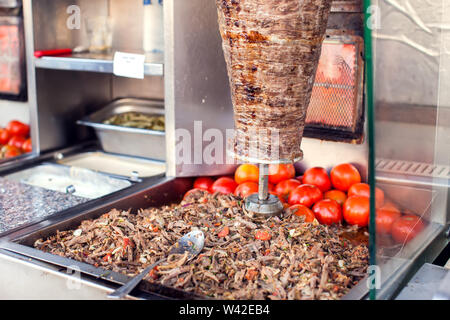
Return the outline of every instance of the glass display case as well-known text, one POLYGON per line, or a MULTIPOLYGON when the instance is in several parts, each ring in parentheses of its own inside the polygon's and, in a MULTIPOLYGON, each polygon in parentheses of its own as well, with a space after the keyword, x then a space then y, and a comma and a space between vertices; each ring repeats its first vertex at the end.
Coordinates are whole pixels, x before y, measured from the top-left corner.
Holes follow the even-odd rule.
POLYGON ((445 27, 450 21, 450 5, 442 1, 413 2, 409 5, 396 1, 373 1, 366 1, 366 50, 372 47, 373 64, 367 54, 366 66, 369 131, 372 135, 369 144, 369 180, 373 189, 371 207, 370 240, 372 258, 368 284, 371 290, 371 298, 384 299, 394 297, 409 278, 425 262, 431 262, 448 242, 446 234, 449 218, 447 201, 450 172, 450 97, 447 89, 450 82, 449 68, 450 64, 449 48, 450 32, 445 27), (374 186, 384 192, 384 204, 376 199, 374 186))
MULTIPOLYGON (((105 157, 112 154, 100 153, 94 133, 77 124, 76 120, 82 119, 115 99, 126 97, 163 100, 166 124, 165 149, 166 161, 158 164, 156 173, 135 177, 136 170, 129 173, 132 161, 150 169, 149 164, 122 154, 119 159, 114 154, 114 176, 128 179, 132 185, 108 196, 92 199, 80 199, 70 193, 65 201, 53 197, 58 206, 37 200, 45 209, 35 205, 27 217, 21 213, 27 210, 17 204, 10 206, 24 222, 7 213, 15 223, 0 224, 0 248, 0 280, 32 274, 16 291, 21 298, 38 294, 69 298, 77 297, 103 299, 113 286, 125 283, 129 278, 116 272, 112 278, 105 275, 104 269, 80 262, 75 264, 81 273, 83 290, 69 292, 61 282, 74 265, 74 261, 37 250, 32 246, 37 239, 77 227, 83 220, 96 218, 112 209, 135 210, 178 202, 192 186, 192 177, 234 174, 236 163, 195 161, 200 152, 208 147, 207 133, 215 132, 224 137, 233 126, 233 111, 214 0, 164 1, 164 25, 165 53, 145 53, 144 80, 115 76, 113 53, 117 49, 133 53, 144 53, 142 28, 144 15, 142 1, 86 0, 24 0, 24 23, 26 44, 29 120, 32 124, 33 157, 27 165, 19 164, 13 168, 0 167, 0 176, 43 163, 84 167, 94 165, 106 168, 105 157), (88 42, 85 23, 78 29, 67 28, 68 8, 75 4, 81 8, 82 17, 107 16, 113 18, 112 49, 105 53, 80 53, 57 56, 34 57, 35 51, 85 46, 88 42), (184 164, 177 150, 181 132, 200 139, 187 150, 193 161, 184 164), (36 276, 37 266, 45 269, 52 277, 36 276), (88 162, 86 156, 94 156, 94 160, 88 162)), ((397 0, 346 0, 333 2, 324 48, 302 143, 303 160, 295 164, 297 176, 310 167, 320 166, 329 171, 339 163, 350 163, 360 170, 362 181, 370 183, 372 196, 369 230, 363 229, 365 242, 369 237, 370 265, 367 277, 358 283, 344 299, 393 299, 423 262, 432 262, 448 242, 448 192, 450 173, 450 95, 447 89, 450 81, 450 28, 450 4, 435 0, 407 5, 397 0), (331 80, 320 76, 320 72, 338 75, 331 80), (384 196, 377 201, 376 193, 384 196)), ((188 299, 189 295, 177 295, 166 288, 143 288, 143 297, 151 299, 159 294, 165 298, 188 299)), ((50 198, 43 192, 32 192, 32 199, 50 198)), ((223 155, 225 159, 226 139, 223 139, 223 155)), ((29 195, 31 186, 26 186, 24 195, 29 195)), ((20 104, 15 101, 6 113, 20 104)), ((1 116, 0 126, 7 125, 1 116)), ((148 148, 151 153, 158 148, 148 148)))

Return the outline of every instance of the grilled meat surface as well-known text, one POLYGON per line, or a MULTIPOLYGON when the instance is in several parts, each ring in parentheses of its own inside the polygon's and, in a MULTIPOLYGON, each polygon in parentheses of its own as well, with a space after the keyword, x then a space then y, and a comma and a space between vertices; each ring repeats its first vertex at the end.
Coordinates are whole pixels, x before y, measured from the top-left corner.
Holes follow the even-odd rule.
POLYGON ((293 161, 302 157, 300 148, 307 109, 309 103, 332 0, 216 0, 218 11, 218 18, 224 54, 227 66, 235 118, 235 142, 233 151, 238 159, 249 161, 261 160, 275 162, 280 159, 293 161))
POLYGON ((35 247, 41 250, 132 276, 138 274, 147 266, 166 256, 172 246, 181 236, 198 227, 205 232, 205 246, 199 256, 187 263, 184 255, 170 256, 168 261, 150 272, 146 280, 201 295, 221 299, 338 299, 350 290, 365 274, 368 263, 368 250, 366 245, 353 243, 339 237, 342 227, 320 225, 316 223, 305 223, 302 218, 285 211, 283 218, 275 217, 261 221, 256 221, 244 211, 242 198, 231 195, 212 194, 199 190, 188 195, 180 204, 140 210, 137 214, 113 209, 96 219, 83 221, 76 230, 58 231, 56 235, 35 241, 35 247), (259 240, 254 237, 263 233, 270 240, 259 240))

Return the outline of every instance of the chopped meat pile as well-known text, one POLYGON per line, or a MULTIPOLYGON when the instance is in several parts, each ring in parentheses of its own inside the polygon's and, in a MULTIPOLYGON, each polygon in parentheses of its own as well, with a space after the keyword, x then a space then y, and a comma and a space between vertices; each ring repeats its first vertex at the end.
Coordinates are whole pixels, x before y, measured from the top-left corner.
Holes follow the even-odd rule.
POLYGON ((242 199, 231 195, 211 194, 199 190, 188 195, 180 204, 142 210, 135 214, 125 211, 112 210, 96 219, 83 221, 77 230, 58 231, 56 235, 35 241, 35 247, 41 250, 133 276, 137 274, 147 266, 164 257, 180 237, 196 228, 203 230, 205 237, 205 249, 195 258, 187 263, 186 255, 171 256, 167 262, 152 270, 146 280, 205 296, 221 299, 339 299, 364 276, 368 265, 368 248, 362 244, 355 244, 339 237, 340 228, 304 222, 303 218, 285 212, 283 218, 275 217, 258 221, 252 218, 250 213, 244 212, 242 199))

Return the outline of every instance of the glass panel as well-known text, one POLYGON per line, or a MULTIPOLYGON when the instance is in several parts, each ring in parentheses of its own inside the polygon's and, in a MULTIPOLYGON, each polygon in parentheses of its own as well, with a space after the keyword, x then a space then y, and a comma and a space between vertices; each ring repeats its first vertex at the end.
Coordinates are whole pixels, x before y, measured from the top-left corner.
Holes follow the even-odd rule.
POLYGON ((377 244, 371 248, 376 252, 376 262, 382 286, 373 288, 371 298, 391 298, 397 294, 408 271, 414 270, 422 253, 429 248, 446 223, 447 187, 450 174, 450 150, 449 146, 450 128, 450 95, 447 90, 450 80, 449 69, 450 65, 449 50, 450 30, 446 27, 450 21, 450 4, 442 0, 418 1, 373 1, 365 1, 371 5, 372 39, 374 62, 374 83, 372 88, 368 85, 368 92, 373 89, 374 97, 374 110, 375 138, 372 144, 373 157, 371 164, 374 168, 375 178, 371 183, 384 192, 384 201, 378 201, 375 222, 376 228, 371 227, 371 238, 377 244))

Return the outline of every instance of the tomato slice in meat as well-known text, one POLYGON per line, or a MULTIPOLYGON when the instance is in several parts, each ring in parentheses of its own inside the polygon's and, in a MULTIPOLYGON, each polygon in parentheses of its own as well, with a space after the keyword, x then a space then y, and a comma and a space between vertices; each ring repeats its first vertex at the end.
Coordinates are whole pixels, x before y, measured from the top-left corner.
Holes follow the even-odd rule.
POLYGON ((268 231, 264 230, 257 230, 255 234, 255 239, 265 241, 267 241, 271 239, 271 235, 268 231))
POLYGON ((226 226, 218 233, 218 237, 227 237, 225 236, 229 235, 230 231, 228 226, 226 226))

